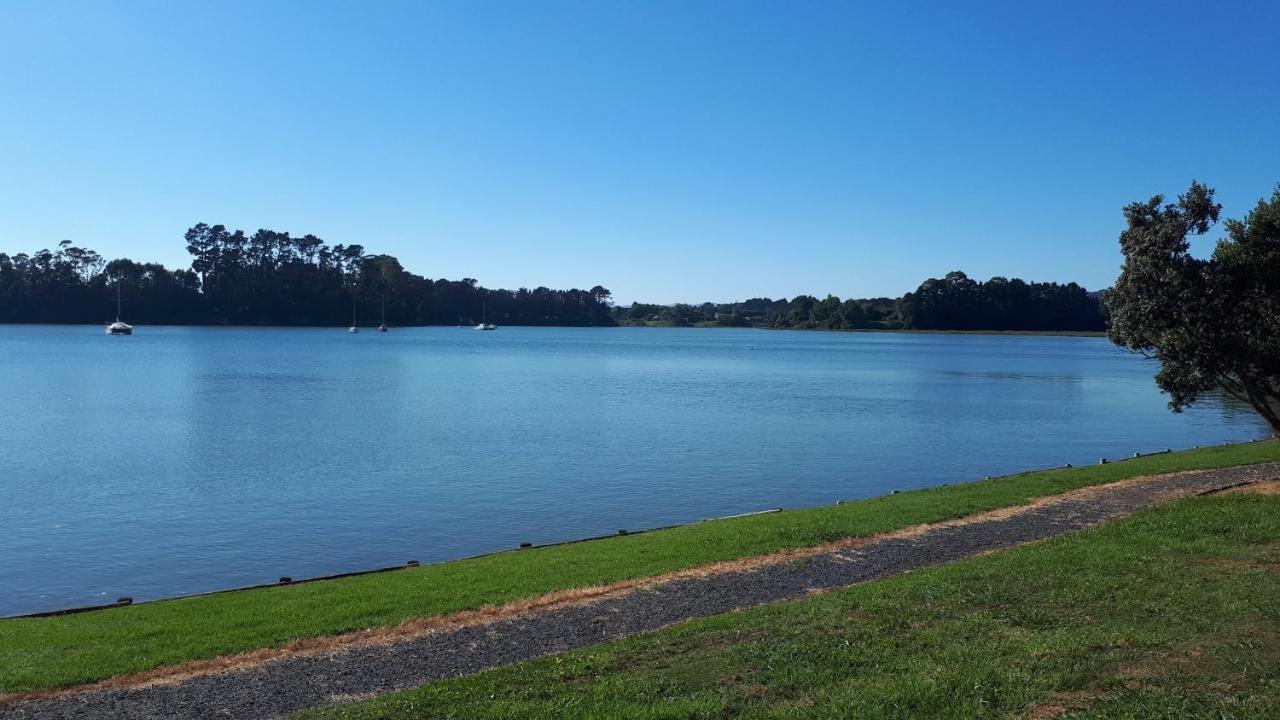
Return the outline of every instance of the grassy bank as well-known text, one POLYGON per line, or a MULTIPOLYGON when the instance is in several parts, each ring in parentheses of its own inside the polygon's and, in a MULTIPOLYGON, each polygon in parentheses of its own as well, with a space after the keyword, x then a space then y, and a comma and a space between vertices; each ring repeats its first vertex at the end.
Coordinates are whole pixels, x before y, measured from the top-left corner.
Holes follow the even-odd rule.
POLYGON ((1188 500, 1138 514, 1112 525, 986 557, 901 576, 802 601, 732 613, 603 646, 442 682, 383 699, 301 716, 313 720, 355 720, 429 718, 947 718, 1280 718, 1280 515, 1280 497, 1240 494, 1188 500))
POLYGON ((1280 444, 1272 441, 1146 457, 1122 463, 1054 471, 911 492, 841 505, 697 524, 671 530, 563 546, 526 550, 384 574, 152 603, 64 617, 0 621, 0 692, 14 692, 75 684, 189 660, 287 644, 292 640, 397 623, 410 618, 434 615, 566 589, 654 575, 703 564, 888 531, 1026 502, 1032 498, 1146 474, 1280 460, 1280 444))

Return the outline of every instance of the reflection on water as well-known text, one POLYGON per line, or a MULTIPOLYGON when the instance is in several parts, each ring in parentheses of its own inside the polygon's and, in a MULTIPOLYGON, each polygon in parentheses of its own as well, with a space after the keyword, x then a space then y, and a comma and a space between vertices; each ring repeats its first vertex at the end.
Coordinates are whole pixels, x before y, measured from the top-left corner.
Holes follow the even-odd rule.
POLYGON ((1151 363, 1115 350, 1102 338, 821 333, 718 330, 504 328, 493 334, 439 327, 351 335, 339 329, 142 328, 131 338, 104 337, 97 327, 6 327, 0 338, 0 468, 0 614, 79 604, 125 594, 145 598, 418 560, 425 562, 503 548, 780 506, 796 507, 1043 466, 1261 436, 1265 430, 1250 410, 1231 400, 1213 399, 1181 415, 1170 414, 1153 383, 1151 363))

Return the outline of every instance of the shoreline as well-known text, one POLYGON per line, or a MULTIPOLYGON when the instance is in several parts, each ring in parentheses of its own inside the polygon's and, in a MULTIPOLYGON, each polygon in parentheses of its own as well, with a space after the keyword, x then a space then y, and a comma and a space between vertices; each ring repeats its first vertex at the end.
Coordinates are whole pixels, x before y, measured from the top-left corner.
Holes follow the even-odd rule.
POLYGON ((114 716, 127 707, 129 717, 172 718, 166 707, 182 708, 185 717, 219 717, 230 706, 280 716, 332 703, 332 696, 360 698, 413 688, 422 684, 659 630, 677 623, 823 594, 1090 528, 1181 499, 1272 481, 1280 464, 1268 464, 1139 477, 1041 498, 1027 504, 876 535, 690 569, 680 572, 541 597, 484 612, 442 617, 379 631, 330 636, 306 646, 222 658, 213 663, 178 665, 165 672, 118 677, 104 685, 13 700, 33 703, 24 708, 31 717, 54 717, 69 705, 92 716, 114 716))
MULTIPOLYGON (((116 602, 41 610, 0 616, 0 625, 6 621, 58 617, 115 609, 282 587, 319 583, 418 568, 428 568, 483 559, 519 551, 552 548, 657 532, 775 513, 814 510, 828 505, 786 508, 776 507, 647 528, 623 529, 613 534, 564 539, 534 544, 522 544, 516 548, 506 548, 423 563, 413 559, 398 565, 346 570, 322 575, 306 577, 283 576, 277 581, 219 588, 197 592, 149 598, 136 601, 130 596, 123 596, 116 602)), ((956 485, 1002 480, 1072 468, 1071 463, 1064 466, 1034 468, 960 482, 956 485)), ((1169 449, 1141 453, 1109 460, 1104 464, 1114 465, 1144 458, 1201 450, 1197 448, 1169 449)), ((1262 437, 1212 446, 1207 449, 1226 448, 1265 442, 1272 438, 1262 437)), ((836 501, 836 505, 862 502, 888 496, 877 495, 868 497, 836 501)), ((926 491, 951 486, 949 482, 912 489, 906 492, 926 491)))
POLYGON ((1023 472, 1010 476, 938 485, 847 502, 690 524, 663 530, 612 535, 596 540, 509 550, 477 558, 407 567, 402 570, 308 583, 297 582, 179 599, 165 599, 71 615, 0 620, 0 645, 14 662, 0 665, 0 705, 17 694, 95 682, 106 678, 258 649, 283 648, 305 640, 503 605, 552 593, 565 592, 818 545, 843 538, 854 539, 1031 503, 1039 498, 1134 477, 1280 461, 1280 443, 1263 439, 1187 451, 1157 453, 1100 464, 1023 472), (157 636, 149 630, 159 627, 185 628, 181 635, 157 636))
MULTIPOLYGON (((700 330, 754 330, 772 332, 861 333, 945 335, 989 335, 1069 337, 1107 337, 1107 331, 1051 330, 955 330, 888 328, 776 328, 752 326, 739 327, 714 325, 628 324, 609 325, 499 325, 500 328, 612 329, 677 329, 700 330)), ((243 325, 210 323, 206 324, 134 324, 134 328, 198 328, 235 329, 285 329, 338 330, 345 331, 348 325, 243 325)), ((0 323, 0 327, 67 327, 102 328, 106 323, 33 323, 0 323)), ((430 325, 388 325, 389 330, 437 328, 472 329, 471 325, 434 324, 430 325)), ((376 328, 377 324, 370 323, 355 326, 361 328, 376 328)))

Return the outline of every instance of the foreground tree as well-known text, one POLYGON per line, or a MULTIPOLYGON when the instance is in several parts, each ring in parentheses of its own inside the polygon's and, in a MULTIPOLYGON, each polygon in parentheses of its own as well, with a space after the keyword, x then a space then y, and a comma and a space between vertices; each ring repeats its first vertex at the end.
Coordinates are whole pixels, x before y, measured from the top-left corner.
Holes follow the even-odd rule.
POLYGON ((1121 275, 1106 300, 1112 317, 1108 335, 1116 344, 1160 361, 1156 384, 1170 396, 1170 408, 1177 413, 1207 393, 1223 392, 1249 404, 1266 420, 1275 436, 1280 437, 1280 186, 1267 201, 1261 199, 1245 220, 1226 220, 1227 238, 1220 240, 1209 260, 1190 255, 1188 236, 1205 234, 1218 220, 1221 206, 1214 201, 1214 190, 1195 181, 1177 203, 1165 204, 1163 195, 1129 205, 1123 210, 1129 227, 1119 237, 1125 259, 1121 275))

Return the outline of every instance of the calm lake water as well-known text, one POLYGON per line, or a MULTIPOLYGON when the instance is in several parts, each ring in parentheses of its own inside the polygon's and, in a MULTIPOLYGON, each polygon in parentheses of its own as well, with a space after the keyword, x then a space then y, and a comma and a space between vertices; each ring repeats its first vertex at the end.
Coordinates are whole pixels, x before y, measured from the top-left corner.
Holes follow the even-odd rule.
POLYGON ((784 332, 746 330, 503 328, 491 334, 447 327, 349 334, 340 329, 237 329, 140 327, 134 337, 106 337, 98 327, 5 326, 0 338, 0 615, 112 600, 121 594, 143 599, 421 560, 427 562, 506 548, 764 509, 807 506, 1025 469, 1260 437, 1266 429, 1246 410, 1213 402, 1175 417, 1152 383, 1153 366, 1096 338, 784 332))

